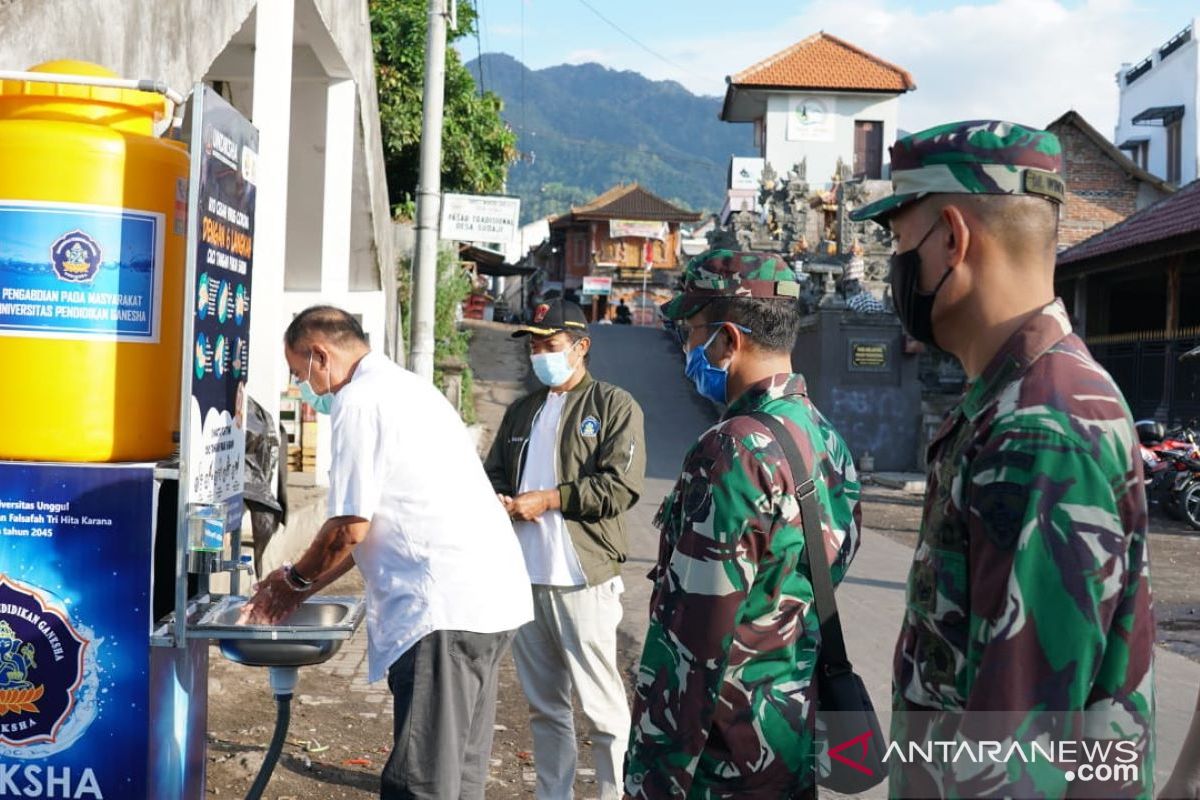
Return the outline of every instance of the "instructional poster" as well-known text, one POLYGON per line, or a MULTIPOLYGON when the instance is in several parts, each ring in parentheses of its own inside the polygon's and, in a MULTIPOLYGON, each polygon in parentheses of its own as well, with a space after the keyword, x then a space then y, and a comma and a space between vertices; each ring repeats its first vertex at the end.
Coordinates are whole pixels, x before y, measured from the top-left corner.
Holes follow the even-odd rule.
POLYGON ((194 99, 192 138, 192 185, 189 214, 192 223, 188 265, 191 281, 190 410, 187 432, 188 474, 187 503, 226 504, 228 530, 240 527, 244 470, 245 431, 244 427, 245 391, 249 351, 248 337, 252 304, 252 277, 258 133, 245 117, 208 87, 198 87, 194 99))

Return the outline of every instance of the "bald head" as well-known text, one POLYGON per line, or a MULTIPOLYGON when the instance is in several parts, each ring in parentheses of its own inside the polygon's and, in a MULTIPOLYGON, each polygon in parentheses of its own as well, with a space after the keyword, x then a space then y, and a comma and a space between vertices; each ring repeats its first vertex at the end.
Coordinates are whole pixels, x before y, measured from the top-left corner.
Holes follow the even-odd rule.
POLYGON ((356 349, 367 346, 367 339, 361 325, 351 314, 340 308, 327 306, 314 306, 304 310, 294 318, 286 330, 284 338, 286 347, 295 352, 307 350, 311 342, 316 339, 338 349, 356 349))

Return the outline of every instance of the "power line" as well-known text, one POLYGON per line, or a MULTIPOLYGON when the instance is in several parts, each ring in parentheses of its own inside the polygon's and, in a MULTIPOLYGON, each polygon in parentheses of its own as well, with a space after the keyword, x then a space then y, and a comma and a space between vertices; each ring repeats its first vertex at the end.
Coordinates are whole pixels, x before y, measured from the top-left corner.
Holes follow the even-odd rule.
POLYGON ((475 14, 475 36, 477 44, 477 60, 479 76, 479 91, 480 97, 484 96, 486 90, 485 87, 484 64, 482 57, 482 46, 481 39, 482 17, 479 8, 479 0, 473 0, 473 6, 475 14))
POLYGON ((699 79, 703 80, 703 78, 690 70, 667 58, 643 43, 604 15, 587 0, 578 1, 587 8, 600 19, 646 52, 675 69, 699 79))
POLYGON ((525 84, 526 74, 528 70, 525 52, 525 0, 518 0, 520 7, 520 51, 521 55, 520 86, 520 106, 521 130, 526 132, 526 101, 525 84))

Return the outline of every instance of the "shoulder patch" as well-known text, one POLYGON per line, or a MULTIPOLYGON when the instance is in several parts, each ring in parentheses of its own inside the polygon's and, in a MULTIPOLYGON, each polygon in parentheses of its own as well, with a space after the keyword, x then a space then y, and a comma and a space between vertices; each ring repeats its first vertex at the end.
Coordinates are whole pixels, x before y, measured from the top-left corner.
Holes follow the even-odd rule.
POLYGON ((1029 500, 1029 487, 1013 482, 992 482, 975 487, 972 508, 979 516, 984 533, 997 548, 1004 551, 1012 549, 1019 535, 1027 511, 1029 500))

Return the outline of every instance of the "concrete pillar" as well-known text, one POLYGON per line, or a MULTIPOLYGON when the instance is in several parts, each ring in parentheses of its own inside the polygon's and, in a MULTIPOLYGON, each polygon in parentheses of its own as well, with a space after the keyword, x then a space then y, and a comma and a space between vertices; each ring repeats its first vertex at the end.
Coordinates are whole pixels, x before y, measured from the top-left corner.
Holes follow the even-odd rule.
POLYGON ((282 335, 288 321, 282 312, 286 256, 288 173, 292 87, 292 61, 295 15, 295 0, 260 0, 257 6, 253 81, 252 120, 259 130, 259 147, 252 310, 251 318, 249 392, 275 419, 279 419, 279 397, 286 384, 287 372, 282 353, 282 335))
POLYGON ((1168 263, 1166 278, 1166 317, 1165 321, 1166 343, 1163 391, 1156 417, 1165 421, 1169 424, 1173 423, 1173 401, 1178 353, 1174 339, 1178 334, 1181 296, 1181 278, 1180 271, 1183 264, 1183 255, 1172 256, 1168 263))
POLYGON ((355 140, 357 88, 353 80, 340 80, 331 83, 327 90, 325 133, 325 156, 321 274, 321 289, 324 294, 339 294, 349 291, 351 237, 352 193, 355 140))
MULTIPOLYGON (((326 92, 325 148, 321 273, 320 282, 322 293, 327 297, 334 298, 345 295, 350 289, 351 223, 357 89, 353 80, 339 80, 331 83, 326 92)), ((331 457, 331 424, 327 417, 318 417, 315 480, 317 486, 327 486, 331 457)))

